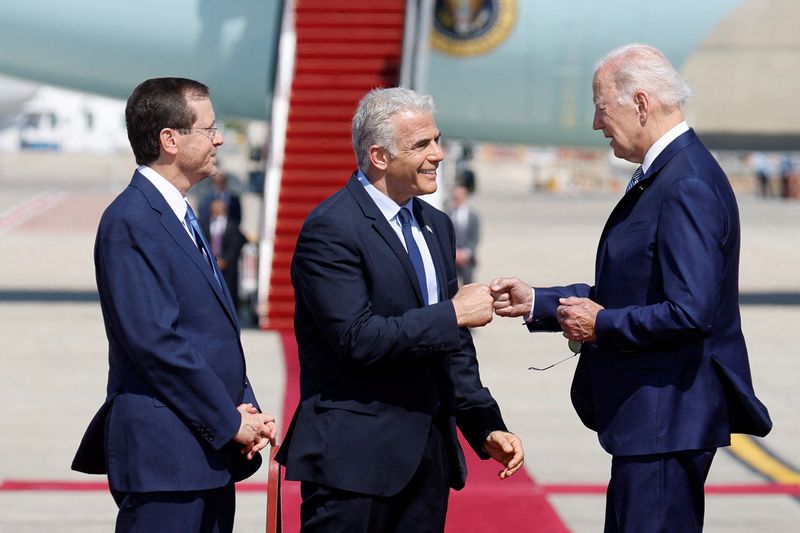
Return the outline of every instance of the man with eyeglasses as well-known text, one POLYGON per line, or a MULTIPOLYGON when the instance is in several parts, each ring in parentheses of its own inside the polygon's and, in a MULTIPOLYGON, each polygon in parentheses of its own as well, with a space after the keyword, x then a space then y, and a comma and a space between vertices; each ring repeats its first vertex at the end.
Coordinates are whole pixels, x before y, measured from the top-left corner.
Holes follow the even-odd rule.
POLYGON ((182 77, 146 80, 135 89, 126 104, 126 121, 129 138, 138 166, 128 187, 111 203, 101 218, 95 245, 96 278, 109 346, 109 368, 106 400, 90 424, 74 460, 73 469, 88 473, 107 474, 111 493, 118 506, 116 532, 231 532, 235 505, 234 482, 252 475, 261 463, 259 451, 276 438, 275 419, 269 414, 261 413, 247 378, 235 306, 185 196, 191 187, 217 172, 216 153, 223 140, 218 132, 207 86, 182 77))
POLYGON ((769 414, 754 393, 738 304, 739 222, 737 202, 725 173, 682 117, 682 107, 691 93, 687 84, 662 53, 647 45, 628 45, 609 52, 598 64, 593 81, 595 111, 593 129, 602 130, 616 156, 641 165, 605 225, 597 251, 595 283, 533 289, 516 278, 497 279, 492 284, 497 315, 524 317, 530 331, 562 331, 570 341, 583 343, 571 390, 572 404, 584 424, 597 432, 602 447, 613 456, 607 495, 605 532, 698 532, 704 527, 704 484, 717 448, 729 445, 731 432, 766 436, 772 425, 769 414))

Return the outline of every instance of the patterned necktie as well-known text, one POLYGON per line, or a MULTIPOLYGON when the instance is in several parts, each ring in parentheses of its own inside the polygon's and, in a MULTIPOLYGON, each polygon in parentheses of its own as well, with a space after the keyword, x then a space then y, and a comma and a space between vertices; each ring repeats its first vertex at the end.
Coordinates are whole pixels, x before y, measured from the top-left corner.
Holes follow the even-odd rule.
POLYGON ((642 166, 639 166, 634 173, 629 182, 626 188, 626 193, 630 191, 643 177, 643 171, 642 166))
POLYGON ((398 214, 402 227, 402 232, 408 253, 416 274, 420 287, 425 305, 428 305, 428 295, 425 271, 424 266, 419 248, 412 234, 411 227, 411 215, 408 209, 404 207, 400 209, 398 214))
POLYGON ((222 288, 220 280, 216 270, 213 265, 213 256, 210 251, 211 249, 204 237, 192 208, 187 201, 187 211, 184 219, 188 227, 190 228, 194 235, 195 243, 206 259, 213 273, 218 285, 222 288))

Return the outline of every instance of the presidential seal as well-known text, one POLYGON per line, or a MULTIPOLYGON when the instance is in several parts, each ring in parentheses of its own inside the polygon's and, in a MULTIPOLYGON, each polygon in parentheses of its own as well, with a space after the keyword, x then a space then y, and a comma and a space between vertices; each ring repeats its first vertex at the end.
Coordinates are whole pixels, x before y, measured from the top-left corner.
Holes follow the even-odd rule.
POLYGON ((485 53, 495 48, 507 38, 513 27, 517 13, 517 0, 436 0, 433 23, 432 44, 437 51, 456 56, 471 56, 485 53))

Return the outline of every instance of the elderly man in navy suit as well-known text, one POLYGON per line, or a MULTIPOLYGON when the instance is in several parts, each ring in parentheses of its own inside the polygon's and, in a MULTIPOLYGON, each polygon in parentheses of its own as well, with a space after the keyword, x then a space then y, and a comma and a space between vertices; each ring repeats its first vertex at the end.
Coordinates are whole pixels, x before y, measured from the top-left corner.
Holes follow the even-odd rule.
POLYGON ((101 218, 95 245, 96 278, 109 346, 107 399, 89 426, 73 463, 73 469, 89 473, 107 473, 111 492, 119 507, 116 532, 231 532, 235 505, 234 482, 252 474, 260 465, 259 451, 276 437, 274 417, 261 413, 247 378, 235 306, 185 196, 192 186, 217 172, 216 151, 223 142, 205 84, 179 77, 146 80, 136 88, 127 102, 126 120, 129 137, 138 166, 128 187, 111 203, 101 218))
POLYGON ((456 276, 454 230, 448 216, 417 197, 437 190, 436 170, 443 157, 439 131, 434 120, 432 99, 404 88, 376 89, 362 98, 353 120, 352 136, 359 167, 344 188, 314 208, 301 229, 291 269, 296 298, 295 331, 299 349, 301 399, 277 458, 286 466, 286 479, 301 480, 303 532, 442 532, 450 487, 462 489, 466 476, 464 457, 456 436, 457 425, 477 455, 501 462, 500 479, 508 478, 522 466, 523 452, 519 438, 507 431, 496 402, 480 380, 476 355, 468 328, 485 325, 491 320, 493 300, 487 285, 468 285, 459 290, 456 276))
POLYGON ((599 62, 593 81, 595 112, 593 128, 605 133, 616 156, 641 165, 603 229, 597 253, 595 283, 533 289, 516 278, 497 279, 491 284, 498 316, 524 316, 531 331, 562 331, 567 338, 584 343, 571 390, 573 405, 584 424, 597 432, 602 447, 613 456, 606 508, 605 532, 702 531, 704 508, 704 483, 717 448, 729 445, 732 431, 763 436, 771 429, 770 415, 754 394, 738 305, 739 223, 737 203, 726 175, 683 118, 681 108, 691 93, 686 83, 660 51, 646 45, 630 45, 612 51, 599 62))

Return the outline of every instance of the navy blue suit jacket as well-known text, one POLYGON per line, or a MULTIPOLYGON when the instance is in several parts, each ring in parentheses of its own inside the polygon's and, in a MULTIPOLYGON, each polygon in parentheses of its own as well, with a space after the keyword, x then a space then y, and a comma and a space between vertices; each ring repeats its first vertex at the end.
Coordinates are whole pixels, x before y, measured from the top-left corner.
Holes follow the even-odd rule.
POLYGON ((624 196, 609 216, 598 246, 594 286, 578 284, 565 287, 536 288, 531 330, 559 330, 554 314, 559 298, 572 295, 588 297, 605 307, 596 317, 597 342, 585 344, 576 371, 571 391, 573 404, 585 426, 597 431, 602 447, 613 455, 637 455, 728 446, 731 432, 765 435, 772 425, 767 411, 754 394, 738 304, 738 281, 740 230, 737 203, 727 177, 692 129, 671 142, 654 162, 641 182, 624 196))
POLYGON ((480 380, 477 359, 468 329, 458 328, 451 298, 457 291, 453 226, 446 214, 415 198, 413 211, 432 255, 440 291, 440 302, 425 307, 412 264, 398 236, 354 175, 347 186, 317 206, 302 226, 292 264, 292 278, 296 297, 295 330, 299 349, 301 399, 277 458, 286 466, 286 479, 311 481, 334 488, 379 496, 392 496, 405 487, 417 469, 427 441, 435 410, 446 422, 446 451, 451 467, 451 487, 463 488, 466 475, 464 458, 456 437, 456 423, 478 455, 487 458, 481 447, 490 430, 505 430, 498 406, 480 380))
POLYGON ((106 401, 89 426, 73 463, 73 469, 90 473, 107 473, 112 490, 133 492, 201 490, 222 486, 253 473, 260 463, 260 457, 246 463, 232 439, 239 429, 241 417, 236 408, 240 403, 257 403, 247 380, 237 318, 224 283, 219 287, 207 262, 157 188, 137 171, 128 187, 107 207, 100 222, 95 245, 96 278, 109 346, 109 371, 106 401))

